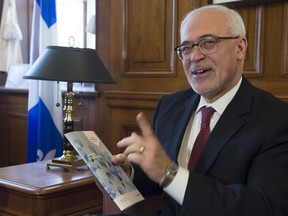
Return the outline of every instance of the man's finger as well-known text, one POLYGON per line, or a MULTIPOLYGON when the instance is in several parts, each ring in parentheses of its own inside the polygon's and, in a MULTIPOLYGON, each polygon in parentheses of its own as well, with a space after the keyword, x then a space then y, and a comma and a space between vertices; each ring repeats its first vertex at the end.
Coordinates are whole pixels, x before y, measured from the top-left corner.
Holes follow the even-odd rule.
POLYGON ((142 112, 138 114, 136 118, 138 125, 141 131, 143 136, 148 136, 153 134, 153 132, 149 122, 146 118, 144 114, 142 112))
POLYGON ((126 158, 125 154, 121 153, 120 154, 114 155, 112 158, 112 162, 115 164, 120 165, 124 163, 126 159, 126 158))

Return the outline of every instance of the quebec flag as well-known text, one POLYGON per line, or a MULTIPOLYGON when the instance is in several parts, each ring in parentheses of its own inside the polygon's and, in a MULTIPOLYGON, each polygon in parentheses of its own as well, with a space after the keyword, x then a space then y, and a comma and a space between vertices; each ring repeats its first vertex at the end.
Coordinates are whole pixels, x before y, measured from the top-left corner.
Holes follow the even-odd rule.
MULTIPOLYGON (((27 160, 30 162, 46 160, 61 156, 63 149, 63 129, 62 98, 57 89, 57 83, 54 81, 46 81, 30 80, 29 88, 28 107, 28 125, 27 160), (60 103, 60 106, 56 107, 56 103, 60 103)), ((32 26, 30 56, 30 65, 32 65, 48 45, 57 45, 56 4, 55 0, 35 0, 34 3, 32 26)))

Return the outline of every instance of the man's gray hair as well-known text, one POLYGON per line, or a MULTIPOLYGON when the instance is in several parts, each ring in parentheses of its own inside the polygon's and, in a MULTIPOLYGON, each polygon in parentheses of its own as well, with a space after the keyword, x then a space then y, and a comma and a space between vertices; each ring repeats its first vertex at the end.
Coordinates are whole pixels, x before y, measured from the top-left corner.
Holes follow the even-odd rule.
MULTIPOLYGON (((246 31, 244 23, 242 18, 237 11, 234 10, 226 7, 222 5, 206 5, 208 6, 201 7, 194 10, 193 10, 184 17, 181 23, 180 32, 182 35, 183 28, 185 24, 189 19, 189 18, 195 14, 200 13, 198 12, 209 11, 213 10, 216 11, 223 12, 224 16, 226 17, 227 25, 232 34, 236 36, 241 36, 245 37, 246 35, 246 31)), ((213 22, 213 20, 210 21, 213 22)))

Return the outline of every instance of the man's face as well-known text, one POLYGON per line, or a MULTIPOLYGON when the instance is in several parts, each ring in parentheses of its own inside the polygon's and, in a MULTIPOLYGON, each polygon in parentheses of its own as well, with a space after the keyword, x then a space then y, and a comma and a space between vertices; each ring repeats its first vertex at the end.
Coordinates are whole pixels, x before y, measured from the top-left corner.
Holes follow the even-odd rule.
MULTIPOLYGON (((214 54, 205 55, 200 51, 198 46, 194 46, 194 51, 190 59, 182 61, 185 73, 189 83, 196 92, 205 97, 208 102, 213 102, 233 88, 239 80, 242 74, 242 62, 244 58, 247 44, 246 38, 241 37, 237 39, 227 40, 219 40, 217 50, 214 54)), ((204 35, 211 35, 223 37, 238 36, 231 34, 226 24, 225 18, 221 13, 211 10, 209 11, 197 13, 191 16, 182 29, 181 36, 181 43, 189 42, 192 43, 197 43, 204 35)))

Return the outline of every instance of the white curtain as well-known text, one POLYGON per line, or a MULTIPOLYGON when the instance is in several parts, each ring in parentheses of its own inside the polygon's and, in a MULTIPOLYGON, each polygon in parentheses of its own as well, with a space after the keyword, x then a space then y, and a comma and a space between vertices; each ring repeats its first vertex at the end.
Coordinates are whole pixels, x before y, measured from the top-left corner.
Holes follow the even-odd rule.
POLYGON ((16 8, 16 4, 15 0, 4 0, 1 22, 0 31, 0 71, 8 72, 11 65, 17 65, 22 64, 23 60, 22 59, 21 47, 20 40, 22 40, 22 35, 21 31, 19 27, 16 8))

